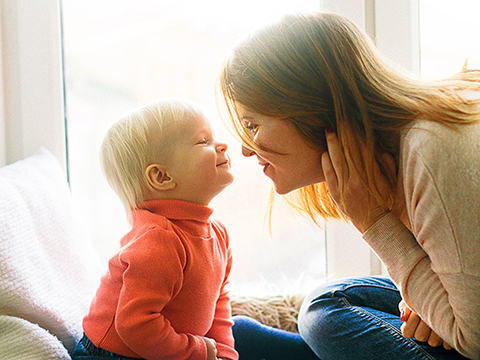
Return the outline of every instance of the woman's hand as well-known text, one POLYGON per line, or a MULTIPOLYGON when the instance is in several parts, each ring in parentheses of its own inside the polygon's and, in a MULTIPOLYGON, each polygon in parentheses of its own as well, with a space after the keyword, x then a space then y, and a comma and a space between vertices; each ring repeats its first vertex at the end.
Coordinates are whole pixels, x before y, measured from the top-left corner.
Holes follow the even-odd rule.
MULTIPOLYGON (((346 158, 335 134, 332 130, 327 130, 326 137, 327 141, 328 151, 322 154, 322 166, 326 182, 330 193, 339 208, 351 221, 358 230, 363 233, 390 210, 381 204, 373 195, 365 184, 366 174, 362 164, 367 163, 367 152, 365 146, 359 146, 358 151, 354 152, 351 159, 346 158), (344 190, 343 199, 341 195, 342 188, 344 190)), ((391 198, 394 190, 389 180, 382 172, 375 161, 373 172, 374 176, 374 180, 382 198, 387 199, 391 198)), ((390 174, 395 174, 395 163, 392 156, 388 153, 382 152, 379 156, 379 161, 381 161, 390 174)))
POLYGON ((438 347, 442 345, 445 349, 449 350, 453 348, 444 341, 414 312, 409 308, 403 299, 399 304, 399 309, 401 313, 401 319, 404 323, 401 327, 402 334, 407 338, 414 338, 420 342, 427 342, 430 346, 434 347, 438 347))

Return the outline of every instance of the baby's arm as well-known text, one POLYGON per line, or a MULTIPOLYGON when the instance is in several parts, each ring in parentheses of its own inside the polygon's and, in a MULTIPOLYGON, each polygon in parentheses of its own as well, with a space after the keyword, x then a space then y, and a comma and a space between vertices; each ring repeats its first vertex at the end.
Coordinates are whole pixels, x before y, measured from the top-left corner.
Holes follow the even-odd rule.
POLYGON ((173 232, 160 229, 153 229, 137 239, 134 245, 125 249, 120 256, 122 267, 125 269, 122 276, 122 289, 118 302, 115 326, 119 335, 127 346, 137 354, 146 359, 160 359, 170 357, 204 360, 206 356, 206 349, 203 337, 185 333, 178 333, 172 326, 169 320, 163 316, 164 306, 181 290, 183 279, 183 270, 186 261, 185 252, 183 245, 173 232))
POLYGON ((223 238, 220 239, 223 243, 225 254, 227 260, 224 279, 216 304, 214 317, 212 325, 206 336, 215 340, 217 344, 217 351, 219 355, 219 359, 234 360, 238 359, 238 355, 234 348, 234 342, 232 330, 233 322, 231 318, 231 310, 229 293, 227 288, 228 286, 228 280, 232 264, 232 258, 230 249, 228 246, 228 236, 224 227, 219 223, 220 227, 218 233, 223 233, 223 238))
POLYGON ((231 317, 230 299, 226 290, 222 288, 222 292, 217 302, 214 320, 210 329, 206 336, 215 340, 217 347, 217 351, 221 359, 224 358, 230 360, 239 358, 234 349, 234 342, 231 328, 233 324, 231 317))

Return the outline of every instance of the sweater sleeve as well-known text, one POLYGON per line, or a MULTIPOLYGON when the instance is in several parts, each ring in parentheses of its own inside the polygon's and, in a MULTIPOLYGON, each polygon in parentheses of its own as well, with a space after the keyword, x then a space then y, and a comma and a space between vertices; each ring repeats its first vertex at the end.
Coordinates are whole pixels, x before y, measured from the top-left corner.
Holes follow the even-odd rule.
POLYGON ((428 130, 417 130, 411 138, 407 137, 402 162, 406 209, 411 227, 411 232, 392 212, 386 215, 364 233, 364 238, 384 262, 390 275, 399 287, 403 297, 413 306, 415 312, 443 339, 463 355, 472 359, 480 359, 480 253, 480 162, 478 138, 480 127, 467 128, 476 136, 469 136, 432 124, 428 130))
POLYGON ((239 356, 234 347, 234 340, 232 330, 233 321, 231 319, 231 310, 229 292, 228 288, 229 282, 229 277, 232 266, 232 257, 231 250, 229 246, 228 235, 223 225, 217 221, 216 225, 217 233, 219 236, 220 247, 222 248, 227 260, 224 279, 216 305, 214 319, 210 329, 206 336, 214 339, 217 343, 217 358, 227 358, 225 359, 237 360, 239 356))
POLYGON ((161 229, 151 229, 135 241, 135 248, 129 246, 120 254, 122 263, 125 268, 115 323, 118 334, 129 348, 147 360, 178 359, 206 360, 206 347, 202 338, 191 334, 176 333, 168 319, 162 315, 162 309, 178 292, 182 286, 183 276, 183 271, 186 261, 186 254, 181 242, 172 231, 161 229))

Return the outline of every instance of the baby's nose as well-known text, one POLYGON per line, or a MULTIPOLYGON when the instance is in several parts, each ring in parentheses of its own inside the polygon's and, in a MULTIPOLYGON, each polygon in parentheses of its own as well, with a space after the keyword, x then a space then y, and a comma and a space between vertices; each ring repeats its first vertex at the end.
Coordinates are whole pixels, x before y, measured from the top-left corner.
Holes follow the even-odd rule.
POLYGON ((217 151, 222 152, 226 152, 227 148, 228 150, 228 145, 225 143, 219 143, 217 146, 217 151))

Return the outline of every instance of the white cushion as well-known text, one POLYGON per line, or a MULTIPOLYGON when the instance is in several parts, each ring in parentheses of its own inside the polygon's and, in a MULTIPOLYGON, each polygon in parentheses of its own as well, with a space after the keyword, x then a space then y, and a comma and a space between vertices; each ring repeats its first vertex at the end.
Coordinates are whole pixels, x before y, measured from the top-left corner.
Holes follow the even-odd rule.
POLYGON ((14 317, 0 315, 0 358, 11 360, 37 360, 54 359, 56 360, 71 359, 67 351, 60 341, 46 330, 35 324, 30 323, 26 320, 14 317))
MULTIPOLYGON (((46 150, 42 148, 38 154, 0 169, 0 314, 22 319, 47 330, 58 339, 68 351, 72 352, 82 333, 82 319, 85 314, 98 282, 100 268, 94 251, 86 240, 79 238, 74 221, 70 193, 65 174, 55 157, 46 150)), ((20 337, 15 344, 10 338, 7 344, 0 343, 0 354, 4 353, 6 346, 10 349, 15 345, 21 352, 28 341, 20 337)))

